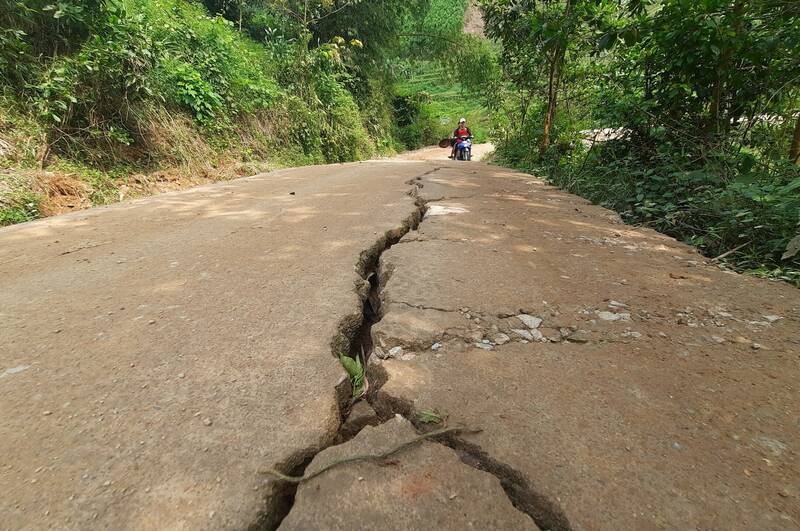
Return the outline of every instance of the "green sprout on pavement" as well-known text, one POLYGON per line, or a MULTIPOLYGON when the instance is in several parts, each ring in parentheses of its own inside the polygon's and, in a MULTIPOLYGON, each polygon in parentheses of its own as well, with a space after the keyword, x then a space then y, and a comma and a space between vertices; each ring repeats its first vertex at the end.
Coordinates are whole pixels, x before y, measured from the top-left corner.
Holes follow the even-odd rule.
POLYGON ((419 422, 426 424, 438 424, 443 423, 444 419, 442 415, 438 411, 432 410, 422 410, 417 414, 417 418, 419 422))
POLYGON ((362 397, 366 391, 366 384, 365 369, 359 358, 352 358, 345 355, 340 355, 340 362, 348 374, 351 380, 353 397, 355 399, 362 397))

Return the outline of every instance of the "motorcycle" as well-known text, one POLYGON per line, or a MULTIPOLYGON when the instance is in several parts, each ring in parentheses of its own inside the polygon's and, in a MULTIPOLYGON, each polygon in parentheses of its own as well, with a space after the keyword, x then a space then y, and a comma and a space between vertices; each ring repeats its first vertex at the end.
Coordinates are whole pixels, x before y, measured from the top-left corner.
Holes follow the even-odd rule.
POLYGON ((456 160, 467 161, 471 161, 471 157, 472 137, 463 137, 465 138, 456 139, 456 160))

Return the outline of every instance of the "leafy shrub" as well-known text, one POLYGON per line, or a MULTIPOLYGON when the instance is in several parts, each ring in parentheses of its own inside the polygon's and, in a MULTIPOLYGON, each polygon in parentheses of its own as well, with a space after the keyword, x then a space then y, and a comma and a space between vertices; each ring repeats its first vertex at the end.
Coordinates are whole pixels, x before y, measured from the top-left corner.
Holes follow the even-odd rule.
POLYGON ((79 144, 86 146, 123 144, 130 145, 139 131, 130 108, 138 102, 152 95, 149 73, 155 63, 154 44, 143 16, 132 16, 123 8, 111 3, 104 10, 103 23, 77 54, 60 57, 45 71, 36 87, 35 99, 41 118, 54 124, 51 143, 62 148, 79 144))
POLYGON ((342 162, 358 160, 360 158, 370 156, 372 152, 361 118, 359 109, 350 93, 332 77, 326 76, 318 80, 316 87, 320 103, 320 110, 324 113, 325 119, 321 129, 322 143, 322 150, 327 161, 332 162, 342 162))
MULTIPOLYGON (((350 161, 394 149, 389 62, 401 18, 418 2, 313 2, 316 15, 304 23, 286 14, 283 4, 218 0, 0 0, 0 94, 28 113, 35 124, 26 140, 18 138, 23 128, 0 121, 1 140, 12 146, 0 155, 15 165, 51 165, 68 168, 96 191, 91 201, 101 203, 116 197, 114 179, 132 172, 147 171, 159 163, 188 165, 197 160, 270 157, 272 164, 350 161), (103 175, 101 184, 94 171, 103 175)), ((6 219, 21 220, 38 212, 21 209, 16 201, 13 212, 4 204, 6 219)))
POLYGON ((222 97, 214 91, 212 86, 193 66, 182 61, 170 58, 162 62, 155 75, 160 79, 160 91, 168 101, 191 112, 194 117, 201 123, 210 124, 223 105, 222 97))
POLYGON ((432 114, 430 106, 431 96, 426 92, 419 92, 415 94, 405 96, 401 95, 396 96, 393 102, 394 112, 396 119, 396 135, 406 149, 415 149, 438 143, 440 139, 447 136, 445 129, 432 114))
POLYGON ((3 80, 8 83, 19 83, 25 77, 26 65, 24 61, 20 61, 30 52, 30 48, 24 39, 25 35, 24 31, 20 29, 11 27, 0 27, 0 81, 3 80))
POLYGON ((313 110, 308 106, 304 100, 294 95, 289 95, 285 101, 287 113, 291 120, 290 129, 290 138, 302 148, 304 154, 308 155, 312 155, 321 151, 321 140, 318 133, 319 119, 313 110))
POLYGON ((800 169, 791 163, 798 93, 789 87, 797 83, 800 64, 792 60, 800 49, 799 4, 795 2, 750 2, 661 0, 656 9, 644 2, 507 3, 485 0, 488 33, 503 41, 503 97, 499 110, 505 116, 498 150, 502 161, 547 175, 552 182, 621 213, 628 222, 647 225, 698 246, 707 256, 722 257, 737 268, 800 282, 799 257, 785 251, 798 234, 800 215, 800 169), (606 128, 623 132, 623 137, 585 147, 589 129, 606 128))

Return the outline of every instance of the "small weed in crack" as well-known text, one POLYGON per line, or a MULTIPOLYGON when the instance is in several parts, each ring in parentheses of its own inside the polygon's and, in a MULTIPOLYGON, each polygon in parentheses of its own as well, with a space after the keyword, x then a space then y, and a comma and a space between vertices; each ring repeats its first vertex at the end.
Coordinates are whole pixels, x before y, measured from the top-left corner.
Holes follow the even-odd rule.
POLYGON ((339 360, 350 378, 352 389, 352 396, 354 400, 362 397, 367 392, 368 388, 366 378, 364 365, 359 357, 353 358, 344 355, 340 355, 339 360))

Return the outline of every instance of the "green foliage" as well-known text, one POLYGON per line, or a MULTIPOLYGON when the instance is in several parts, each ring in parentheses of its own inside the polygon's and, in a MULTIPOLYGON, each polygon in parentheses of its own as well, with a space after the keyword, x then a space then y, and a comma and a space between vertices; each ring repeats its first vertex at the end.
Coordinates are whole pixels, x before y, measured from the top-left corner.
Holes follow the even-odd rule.
POLYGON ((492 108, 497 100, 497 91, 502 80, 498 59, 499 47, 486 39, 463 33, 464 18, 469 2, 465 0, 452 1, 430 0, 426 9, 406 21, 405 33, 407 37, 402 58, 397 62, 396 69, 401 80, 396 85, 394 102, 397 139, 409 149, 436 144, 443 138, 450 137, 460 117, 466 118, 477 142, 485 142, 493 125, 492 108))
POLYGON ((422 20, 420 26, 421 32, 426 35, 436 35, 453 38, 459 36, 462 30, 466 10, 468 2, 465 0, 430 0, 430 4, 426 14, 422 20))
POLYGON ((447 46, 445 39, 455 39, 459 37, 464 26, 464 16, 467 10, 467 0, 431 0, 427 11, 419 24, 418 31, 420 35, 418 45, 432 47, 437 51, 441 49, 443 45, 447 46))
POLYGON ((54 123, 53 143, 71 140, 70 136, 78 136, 89 142, 131 144, 135 133, 128 122, 128 112, 132 104, 151 95, 148 74, 154 63, 153 42, 149 36, 147 22, 142 15, 132 16, 120 5, 109 3, 103 10, 103 23, 98 32, 89 38, 78 53, 58 58, 44 71, 35 87, 33 98, 43 120, 54 123))
POLYGON ((264 48, 256 45, 236 33, 228 22, 220 18, 210 18, 197 7, 176 0, 136 0, 138 11, 144 13, 153 25, 153 36, 159 44, 159 60, 154 76, 158 83, 160 94, 171 103, 187 110, 206 126, 223 126, 229 117, 271 109, 281 92, 272 74, 272 61, 268 60, 264 48), (213 124, 215 119, 221 123, 213 124))
POLYGON ((368 139, 362 126, 360 111, 353 98, 352 94, 343 87, 331 76, 320 77, 316 85, 316 92, 319 99, 320 109, 326 118, 321 130, 322 140, 322 149, 326 160, 333 162, 343 162, 355 160, 372 155, 368 139))
POLYGON ((359 398, 363 396, 366 391, 366 381, 365 368, 359 359, 341 355, 340 358, 340 362, 347 373, 351 381, 353 398, 359 398))
POLYGON ((0 81, 20 83, 25 74, 24 65, 31 52, 31 48, 26 39, 27 35, 23 27, 27 21, 27 11, 23 0, 0 0, 0 81))
POLYGON ((407 149, 415 149, 435 143, 446 135, 438 121, 431 114, 430 107, 431 97, 429 93, 420 91, 415 93, 396 96, 393 103, 398 139, 407 149))
MULTIPOLYGON (((39 209, 40 197, 27 190, 16 190, 11 193, 0 195, 0 226, 9 225, 33 220, 39 217, 39 209)), ((4 184, 0 181, 0 185, 4 184)))
POLYGON ((292 2, 221 2, 214 11, 234 19, 212 16, 200 5, 183 0, 76 0, 50 3, 43 0, 0 0, 0 23, 0 85, 16 95, 17 102, 36 110, 39 121, 47 128, 45 158, 54 155, 106 166, 152 159, 153 151, 153 111, 163 108, 191 116, 204 140, 222 150, 236 142, 241 126, 255 123, 267 130, 243 134, 250 142, 259 142, 258 153, 281 153, 298 162, 346 161, 373 155, 377 148, 392 149, 390 89, 378 59, 397 33, 398 20, 409 6, 322 2, 308 11, 306 20, 298 20, 292 2), (331 34, 327 41, 314 40, 311 32, 331 34), (238 21, 239 7, 247 11, 238 21), (260 42, 250 40, 256 33, 260 42))
POLYGON ((435 410, 420 410, 417 415, 417 419, 420 423, 427 424, 439 424, 443 423, 445 418, 442 414, 435 410))
POLYGON ((451 82, 461 87, 466 94, 476 99, 485 107, 490 109, 495 108, 498 102, 497 95, 502 88, 502 73, 500 67, 498 47, 488 40, 470 35, 462 35, 459 41, 459 45, 454 52, 445 54, 441 61, 445 67, 451 82))
POLYGON ((404 145, 410 149, 436 144, 443 138, 451 136, 460 117, 466 117, 477 142, 486 142, 491 125, 489 114, 482 104, 482 99, 453 78, 450 70, 438 62, 432 61, 417 61, 412 64, 406 64, 404 76, 408 80, 397 83, 394 103, 396 118, 397 136, 404 145))
POLYGON ((800 170, 788 160, 799 100, 800 52, 800 4, 778 1, 748 2, 736 0, 671 0, 631 2, 563 0, 524 5, 504 0, 486 0, 488 30, 505 45, 501 57, 505 83, 498 92, 499 157, 507 163, 545 174, 558 185, 618 211, 630 222, 647 225, 698 246, 707 256, 718 256, 737 248, 727 259, 735 268, 800 282, 800 261, 784 253, 800 228, 800 170), (553 143, 545 150, 531 148, 542 144, 550 102, 559 110, 552 125, 553 143), (592 143, 590 129, 616 130, 611 140, 592 143), (556 91, 550 93, 544 64, 557 73, 556 91), (553 55, 560 46, 563 56, 553 55))
POLYGON ((215 92, 213 86, 191 65, 175 59, 168 59, 159 66, 159 70, 156 74, 160 79, 161 89, 168 101, 187 110, 201 123, 211 124, 216 114, 223 107, 223 98, 215 92))
POLYGON ((409 0, 401 2, 394 0, 373 0, 367 1, 351 2, 346 9, 334 10, 331 14, 314 23, 311 29, 315 40, 319 42, 331 42, 338 37, 350 42, 357 40, 360 44, 352 62, 353 69, 367 71, 371 76, 382 75, 386 63, 392 59, 401 39, 401 34, 404 30, 404 22, 410 14, 418 12, 423 8, 425 0, 409 0))

